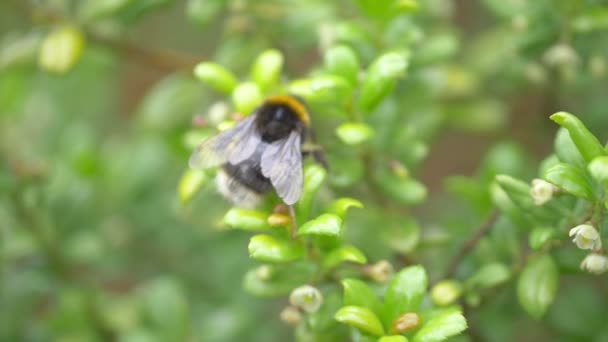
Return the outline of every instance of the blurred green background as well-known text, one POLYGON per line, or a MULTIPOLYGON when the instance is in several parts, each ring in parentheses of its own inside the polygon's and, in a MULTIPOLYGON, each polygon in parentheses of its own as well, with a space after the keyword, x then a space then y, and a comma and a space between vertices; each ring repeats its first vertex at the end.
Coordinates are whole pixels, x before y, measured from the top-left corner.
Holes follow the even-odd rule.
MULTIPOLYGON (((314 75, 321 68, 324 51, 337 41, 351 46, 366 66, 382 51, 404 47, 412 54, 408 75, 366 120, 377 131, 370 152, 379 176, 366 183, 355 149, 343 147, 332 131, 343 118, 331 102, 310 103, 315 129, 333 168, 320 197, 347 195, 361 199, 368 208, 353 214, 347 237, 373 261, 388 259, 397 264, 423 263, 433 279, 439 276, 457 247, 493 208, 486 187, 498 172, 531 179, 539 163, 551 150, 556 129, 546 117, 559 109, 575 112, 604 143, 608 137, 608 2, 597 0, 490 0, 478 1, 418 0, 410 10, 386 18, 365 7, 369 1, 215 0, 5 0, 0 2, 0 341, 292 341, 292 329, 278 319, 286 298, 259 298, 242 289, 244 274, 258 264, 247 257, 248 232, 221 230, 221 218, 230 206, 217 195, 212 184, 207 185, 186 205, 180 201, 177 190, 192 144, 193 118, 205 117, 211 105, 228 100, 196 79, 191 72, 198 61, 216 61, 244 78, 257 54, 271 47, 285 55, 284 77, 291 80, 314 75), (425 203, 415 206, 400 194, 391 193, 390 177, 383 174, 388 160, 396 160, 429 189, 425 203), (61 42, 45 50, 50 34, 67 27, 61 42)), ((510 285, 488 294, 492 297, 467 318, 476 332, 465 339, 500 341, 608 341, 608 283, 605 276, 577 275, 579 254, 571 250, 557 252, 565 272, 557 301, 542 321, 531 320, 513 300, 514 290, 510 285)), ((507 221, 485 242, 460 272, 469 276, 481 261, 498 260, 520 246, 521 237, 507 221)))

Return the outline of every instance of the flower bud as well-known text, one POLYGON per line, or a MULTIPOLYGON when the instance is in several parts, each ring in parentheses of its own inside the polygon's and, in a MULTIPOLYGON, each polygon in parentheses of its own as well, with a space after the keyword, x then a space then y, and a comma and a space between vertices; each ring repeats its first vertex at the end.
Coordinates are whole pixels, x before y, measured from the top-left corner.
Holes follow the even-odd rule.
POLYGON ((301 320, 302 316, 300 312, 296 307, 292 306, 287 306, 281 311, 280 315, 280 319, 286 323, 293 326, 297 325, 301 320))
POLYGON ((601 249, 602 244, 600 235, 596 229, 596 228, 591 225, 587 224, 581 224, 571 229, 568 236, 572 237, 572 241, 576 244, 578 248, 583 249, 587 249, 595 251, 601 249))
POLYGON ((323 302, 323 297, 320 291, 316 288, 312 286, 308 285, 304 285, 295 289, 291 292, 289 300, 292 305, 300 308, 309 313, 314 313, 319 309, 323 302))
POLYGON ((217 101, 210 106, 207 112, 207 119, 212 125, 216 126, 227 120, 229 115, 230 109, 228 105, 225 101, 217 101))
POLYGON ((260 280, 269 280, 272 276, 273 271, 270 265, 262 265, 255 269, 255 273, 256 277, 260 280))
POLYGON ((420 316, 416 313, 411 312, 409 313, 405 313, 400 316, 393 322, 392 331, 396 333, 402 334, 409 331, 415 329, 420 326, 421 320, 420 316))
POLYGON ((291 225, 291 217, 285 214, 273 213, 268 217, 267 222, 270 226, 275 227, 283 227, 291 225))
POLYGON ((392 266, 387 260, 382 260, 374 264, 366 266, 363 271, 366 275, 374 281, 380 283, 384 283, 393 276, 394 270, 392 266))
POLYGON ((434 285, 431 292, 431 297, 433 301, 436 305, 442 306, 446 306, 451 304, 461 296, 462 290, 462 286, 459 282, 452 280, 444 280, 434 285))
POLYGON ((530 194, 533 199, 535 205, 540 206, 549 201, 553 196, 555 194, 559 191, 559 188, 552 184, 544 180, 540 179, 534 179, 532 182, 532 187, 530 191, 530 194))
POLYGON ((604 255, 596 253, 591 253, 585 257, 585 258, 581 263, 580 268, 594 274, 602 274, 608 270, 608 258, 604 255))
POLYGON ((543 56, 543 60, 547 65, 552 66, 572 66, 576 65, 579 61, 579 57, 576 51, 570 45, 561 43, 553 46, 547 50, 543 56))

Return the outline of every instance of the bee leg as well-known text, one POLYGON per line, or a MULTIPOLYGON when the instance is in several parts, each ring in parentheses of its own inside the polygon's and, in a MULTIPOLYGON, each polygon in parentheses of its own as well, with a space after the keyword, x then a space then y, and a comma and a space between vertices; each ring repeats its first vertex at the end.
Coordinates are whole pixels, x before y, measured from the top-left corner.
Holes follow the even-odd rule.
POLYGON ((289 205, 289 212, 291 220, 291 234, 293 239, 295 239, 297 236, 297 232, 298 228, 295 211, 293 206, 291 205, 289 205))

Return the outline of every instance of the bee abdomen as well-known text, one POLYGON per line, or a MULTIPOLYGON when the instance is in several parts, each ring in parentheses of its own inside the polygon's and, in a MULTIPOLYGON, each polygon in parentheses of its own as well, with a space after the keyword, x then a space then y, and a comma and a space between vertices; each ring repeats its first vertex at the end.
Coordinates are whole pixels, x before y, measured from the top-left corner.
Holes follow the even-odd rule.
POLYGON ((253 209, 258 205, 262 198, 261 193, 254 191, 241 183, 235 178, 229 175, 224 169, 218 171, 216 178, 216 182, 218 190, 226 199, 230 200, 233 204, 243 208, 253 209))

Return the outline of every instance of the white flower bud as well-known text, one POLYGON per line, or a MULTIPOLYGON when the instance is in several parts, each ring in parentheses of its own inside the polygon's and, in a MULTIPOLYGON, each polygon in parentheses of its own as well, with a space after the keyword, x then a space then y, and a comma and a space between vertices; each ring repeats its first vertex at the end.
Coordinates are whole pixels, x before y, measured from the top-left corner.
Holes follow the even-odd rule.
POLYGON ((366 266, 363 271, 366 275, 374 281, 378 283, 383 283, 387 281, 393 276, 394 270, 392 266, 387 260, 382 260, 374 264, 366 266))
POLYGON ((535 205, 540 206, 549 201, 553 196, 555 194, 559 191, 559 188, 552 184, 541 179, 533 179, 532 182, 532 186, 530 194, 533 199, 535 205))
POLYGON ((602 245, 600 234, 598 232, 592 225, 586 224, 581 224, 571 229, 568 236, 572 237, 572 240, 580 249, 597 250, 601 249, 602 245))
POLYGON ((595 253, 591 253, 585 257, 585 258, 581 263, 580 268, 594 274, 602 274, 608 270, 608 258, 604 255, 599 254, 595 253))
POLYGON ((309 313, 317 312, 323 302, 323 297, 320 291, 316 288, 312 286, 308 285, 304 285, 295 289, 291 292, 289 300, 292 305, 300 308, 309 313))
POLYGON ((292 306, 288 306, 284 308, 280 314, 280 319, 290 325, 294 326, 298 324, 301 320, 302 316, 300 312, 296 307, 292 306))
POLYGON ((223 101, 218 101, 211 105, 207 113, 207 118, 210 123, 215 126, 219 125, 221 123, 227 119, 229 114, 230 109, 227 103, 223 101))
POLYGON ((552 66, 573 66, 579 63, 579 57, 576 51, 570 45, 561 43, 553 46, 547 50, 543 56, 543 60, 547 65, 552 66))

